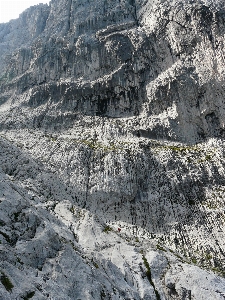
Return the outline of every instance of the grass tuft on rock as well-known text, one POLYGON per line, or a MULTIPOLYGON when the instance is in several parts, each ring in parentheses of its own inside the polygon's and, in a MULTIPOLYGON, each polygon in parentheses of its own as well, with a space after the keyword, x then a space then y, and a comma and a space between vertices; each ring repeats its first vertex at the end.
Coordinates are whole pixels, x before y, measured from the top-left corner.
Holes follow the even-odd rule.
POLYGON ((3 285, 8 292, 11 292, 14 286, 13 285, 9 278, 6 276, 4 272, 1 272, 1 275, 0 280, 3 285))
POLYGON ((108 233, 113 230, 112 229, 111 227, 107 225, 103 230, 103 232, 108 233))
POLYGON ((160 300, 160 296, 156 288, 155 287, 153 280, 152 282, 151 270, 148 262, 145 256, 143 255, 142 254, 142 258, 145 266, 147 270, 146 273, 146 275, 148 279, 154 290, 156 297, 157 300, 160 300))

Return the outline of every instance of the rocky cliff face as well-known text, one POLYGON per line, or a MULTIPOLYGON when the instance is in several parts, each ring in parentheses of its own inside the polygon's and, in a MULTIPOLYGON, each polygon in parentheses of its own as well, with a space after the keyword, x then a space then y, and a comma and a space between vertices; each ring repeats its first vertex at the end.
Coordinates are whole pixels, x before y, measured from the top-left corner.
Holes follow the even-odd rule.
POLYGON ((223 1, 201 1, 79 0, 52 0, 49 5, 40 5, 29 8, 18 19, 0 25, 0 230, 1 245, 0 284, 1 299, 151 299, 225 299, 225 248, 224 207, 225 185, 224 141, 225 93, 224 55, 225 11, 223 1))

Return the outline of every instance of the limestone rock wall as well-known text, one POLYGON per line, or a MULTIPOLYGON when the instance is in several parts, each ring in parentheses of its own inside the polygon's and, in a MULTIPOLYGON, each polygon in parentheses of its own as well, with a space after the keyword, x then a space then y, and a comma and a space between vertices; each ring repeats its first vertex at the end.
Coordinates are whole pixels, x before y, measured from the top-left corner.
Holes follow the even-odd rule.
POLYGON ((0 271, 1 291, 8 290, 6 299, 26 297, 35 291, 36 299, 54 298, 65 299, 166 299, 223 299, 224 292, 224 198, 225 194, 224 163, 224 52, 225 10, 223 1, 104 1, 52 0, 49 6, 41 5, 28 9, 16 20, 0 25, 0 136, 1 186, 0 235, 4 252, 0 271), (31 278, 26 286, 18 287, 18 278, 27 268, 31 278), (10 277, 15 288, 3 286, 5 276, 10 277), (77 269, 83 272, 80 279, 73 275, 77 269), (210 297, 205 290, 205 286, 210 286, 210 297), (201 280, 199 290, 195 280, 201 280))
MULTIPOLYGON (((35 8, 41 11, 45 9, 46 13, 41 15, 43 20, 36 16, 39 26, 29 26, 32 37, 40 36, 31 46, 19 49, 7 61, 7 68, 2 75, 1 81, 2 91, 7 90, 12 93, 22 93, 32 107, 48 102, 58 103, 61 111, 73 111, 88 115, 99 115, 112 117, 135 116, 139 115, 143 121, 140 125, 141 132, 146 132, 145 136, 153 136, 186 142, 195 142, 211 137, 224 136, 224 105, 223 101, 224 87, 223 57, 224 15, 223 4, 217 7, 196 3, 175 1, 169 4, 162 2, 140 4, 127 1, 109 4, 97 1, 93 4, 74 1, 52 1, 50 5, 50 13, 46 7, 35 8), (156 124, 152 116, 168 115, 164 124, 156 124), (170 117, 166 111, 176 108, 176 116, 170 117)), ((7 41, 12 40, 9 53, 15 49, 16 40, 2 31, 7 41)), ((11 24, 21 22, 34 11, 32 9, 11 24)), ((1 25, 7 27, 11 23, 1 25)), ((22 43, 26 45, 26 37, 22 43)), ((13 35, 17 32, 12 29, 13 35)))

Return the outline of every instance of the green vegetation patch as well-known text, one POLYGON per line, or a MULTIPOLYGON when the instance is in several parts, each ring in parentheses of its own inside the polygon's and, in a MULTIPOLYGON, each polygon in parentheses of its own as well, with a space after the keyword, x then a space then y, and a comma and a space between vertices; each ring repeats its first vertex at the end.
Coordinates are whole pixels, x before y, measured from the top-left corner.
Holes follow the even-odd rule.
POLYGON ((158 292, 155 287, 153 280, 152 282, 151 270, 148 262, 145 256, 143 254, 142 257, 144 264, 146 268, 147 269, 146 274, 147 277, 154 290, 156 297, 157 300, 160 300, 160 296, 158 292))
POLYGON ((92 257, 92 261, 91 259, 92 263, 97 270, 99 268, 99 266, 93 259, 92 257))
POLYGON ((157 249, 162 251, 167 252, 167 250, 160 245, 158 243, 156 246, 157 249))
POLYGON ((191 261, 193 264, 197 264, 197 260, 196 257, 192 257, 191 260, 191 261))
POLYGON ((183 154, 187 152, 201 152, 202 150, 196 145, 187 146, 189 145, 182 146, 180 145, 167 145, 159 143, 155 143, 151 146, 154 148, 165 150, 170 150, 174 152, 183 154))
POLYGON ((75 206, 71 206, 73 207, 69 208, 70 211, 75 217, 80 219, 84 217, 84 212, 83 214, 82 210, 77 209, 75 206))
POLYGON ((208 261, 212 259, 213 258, 211 254, 210 253, 206 253, 205 255, 205 259, 208 261))
POLYGON ((75 210, 73 205, 70 209, 69 209, 72 214, 75 214, 75 210))
POLYGON ((13 285, 9 278, 6 276, 4 272, 1 272, 1 275, 0 280, 3 285, 8 292, 11 292, 14 286, 13 285))
POLYGON ((73 143, 82 144, 88 147, 93 150, 101 150, 105 152, 115 152, 121 150, 123 150, 123 147, 113 143, 106 145, 97 141, 98 140, 92 139, 80 139, 82 140, 76 139, 72 139, 72 141, 73 143))
POLYGON ((107 225, 103 230, 103 232, 107 233, 107 235, 110 231, 114 230, 109 226, 107 225))
POLYGON ((213 267, 211 268, 210 269, 210 270, 222 277, 225 278, 225 273, 224 269, 222 269, 218 267, 213 267))

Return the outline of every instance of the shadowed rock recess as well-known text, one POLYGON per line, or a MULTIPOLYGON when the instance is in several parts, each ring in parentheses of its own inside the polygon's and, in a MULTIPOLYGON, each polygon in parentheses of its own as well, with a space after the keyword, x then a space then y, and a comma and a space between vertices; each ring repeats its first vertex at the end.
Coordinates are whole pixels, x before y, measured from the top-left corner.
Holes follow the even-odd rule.
POLYGON ((225 93, 225 5, 223 0, 52 0, 49 5, 40 4, 29 8, 17 19, 0 25, 0 300, 26 299, 89 300, 220 300, 225 299, 225 93))

